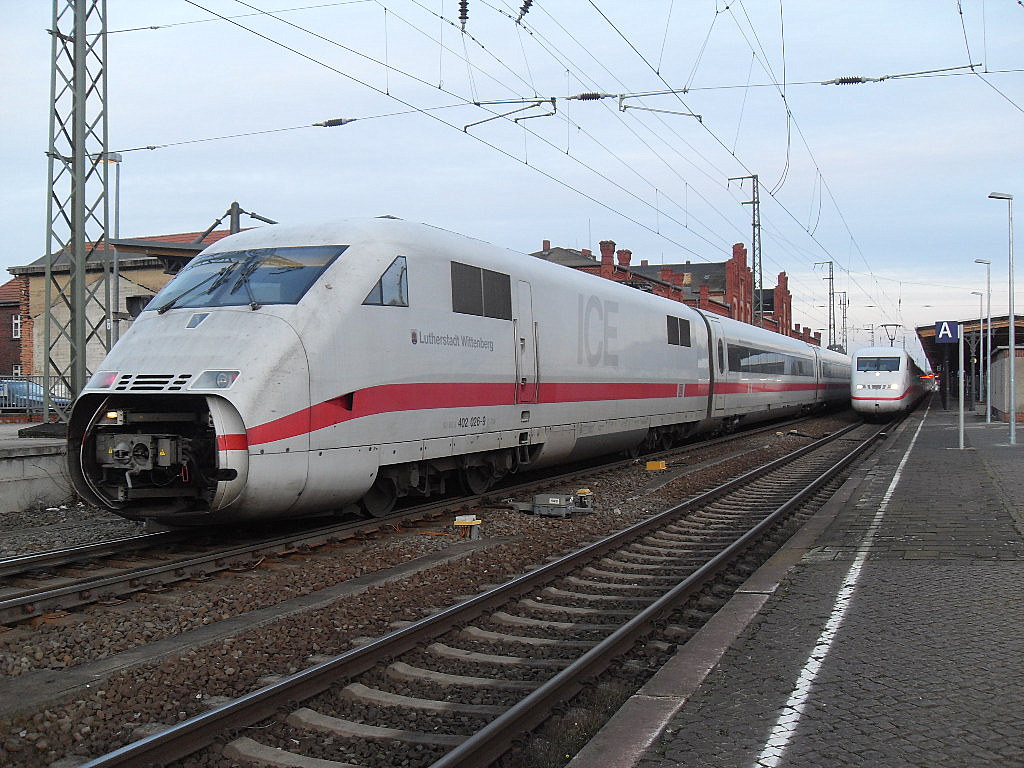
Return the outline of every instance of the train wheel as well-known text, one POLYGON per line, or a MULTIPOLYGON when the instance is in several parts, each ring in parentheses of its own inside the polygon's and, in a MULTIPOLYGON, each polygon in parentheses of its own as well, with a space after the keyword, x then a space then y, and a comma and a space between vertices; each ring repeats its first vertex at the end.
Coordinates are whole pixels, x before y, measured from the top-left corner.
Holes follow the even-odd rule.
POLYGON ((491 486, 495 479, 491 468, 488 464, 481 466, 469 466, 462 468, 459 472, 459 476, 461 484, 465 492, 472 495, 478 495, 487 491, 491 486))
POLYGON ((392 478, 378 477, 373 485, 362 499, 361 504, 366 513, 372 517, 382 517, 393 511, 398 497, 397 488, 392 478))

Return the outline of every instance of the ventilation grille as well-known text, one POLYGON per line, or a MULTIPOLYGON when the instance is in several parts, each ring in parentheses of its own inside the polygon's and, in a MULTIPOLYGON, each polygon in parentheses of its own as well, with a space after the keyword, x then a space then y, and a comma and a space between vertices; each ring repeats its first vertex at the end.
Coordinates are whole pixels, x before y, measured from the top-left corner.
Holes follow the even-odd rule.
POLYGON ((179 391, 185 388, 192 377, 190 373, 176 375, 168 374, 124 374, 119 377, 113 388, 117 391, 148 392, 165 392, 179 391))

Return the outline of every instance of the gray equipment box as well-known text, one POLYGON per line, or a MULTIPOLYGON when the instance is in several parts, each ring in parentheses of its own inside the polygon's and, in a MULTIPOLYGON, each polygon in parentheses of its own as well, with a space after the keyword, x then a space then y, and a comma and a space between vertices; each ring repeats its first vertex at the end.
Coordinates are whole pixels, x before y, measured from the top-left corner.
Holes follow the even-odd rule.
POLYGON ((591 492, 585 488, 574 494, 541 494, 535 495, 532 505, 527 503, 514 503, 513 507, 524 513, 547 517, 566 518, 575 513, 588 513, 592 511, 591 502, 591 492))

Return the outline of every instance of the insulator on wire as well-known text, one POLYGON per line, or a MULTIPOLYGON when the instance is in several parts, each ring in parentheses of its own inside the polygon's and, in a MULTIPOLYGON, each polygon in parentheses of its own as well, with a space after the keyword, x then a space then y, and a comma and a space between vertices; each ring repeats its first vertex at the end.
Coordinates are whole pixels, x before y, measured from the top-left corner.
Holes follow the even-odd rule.
POLYGON ((876 79, 860 76, 849 76, 845 77, 841 77, 821 83, 824 85, 840 85, 861 84, 874 81, 876 79))
POLYGON ((532 0, 524 0, 523 4, 520 10, 518 18, 516 20, 517 24, 521 22, 523 18, 529 11, 532 4, 532 0))
POLYGON ((465 28, 466 24, 468 20, 468 0, 460 0, 459 5, 459 17, 463 31, 465 28))
POLYGON ((579 100, 600 100, 605 95, 597 92, 587 92, 578 94, 575 98, 579 100))

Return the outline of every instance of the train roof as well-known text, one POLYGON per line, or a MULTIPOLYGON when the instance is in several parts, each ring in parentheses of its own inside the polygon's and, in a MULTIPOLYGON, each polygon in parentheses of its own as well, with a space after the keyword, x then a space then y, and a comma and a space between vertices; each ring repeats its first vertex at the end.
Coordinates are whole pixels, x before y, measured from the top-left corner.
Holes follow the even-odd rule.
MULTIPOLYGON (((623 294, 637 290, 623 284, 510 249, 431 225, 386 216, 374 218, 353 218, 324 222, 256 227, 225 238, 207 248, 203 253, 219 253, 250 248, 285 246, 341 244, 350 245, 383 242, 436 251, 447 251, 458 257, 472 258, 482 266, 501 266, 499 259, 518 260, 523 268, 532 272, 559 271, 566 281, 599 282, 606 292, 623 294)), ((719 323, 736 337, 778 347, 806 347, 807 352, 828 360, 849 361, 849 356, 811 344, 801 339, 787 336, 737 320, 700 310, 690 305, 650 294, 643 294, 653 300, 672 303, 665 305, 666 310, 681 317, 703 315, 713 322, 719 323)))

